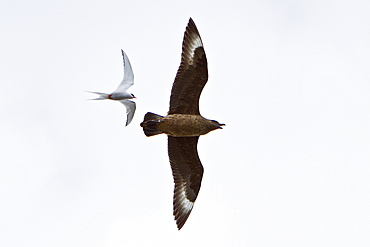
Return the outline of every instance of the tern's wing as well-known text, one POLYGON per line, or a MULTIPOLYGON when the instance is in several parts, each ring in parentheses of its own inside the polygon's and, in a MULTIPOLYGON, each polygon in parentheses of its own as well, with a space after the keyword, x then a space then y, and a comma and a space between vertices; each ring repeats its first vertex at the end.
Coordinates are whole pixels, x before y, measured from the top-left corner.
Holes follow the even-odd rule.
POLYGON ((191 137, 176 137, 168 136, 168 153, 175 185, 173 203, 173 212, 179 230, 182 228, 190 214, 200 189, 203 172, 203 168, 197 152, 197 144, 199 136, 191 137))
POLYGON ((181 63, 174 82, 171 93, 169 114, 188 114, 199 115, 199 97, 208 79, 208 74, 206 54, 205 53, 200 35, 191 17, 185 32, 182 47, 181 63))
POLYGON ((136 108, 136 103, 132 101, 128 100, 120 100, 121 103, 126 107, 127 117, 126 126, 130 124, 133 118, 136 108))
POLYGON ((124 75, 123 79, 118 87, 115 91, 116 92, 124 92, 130 87, 134 84, 134 76, 132 68, 129 60, 127 55, 126 54, 123 50, 121 50, 123 58, 124 71, 124 75))

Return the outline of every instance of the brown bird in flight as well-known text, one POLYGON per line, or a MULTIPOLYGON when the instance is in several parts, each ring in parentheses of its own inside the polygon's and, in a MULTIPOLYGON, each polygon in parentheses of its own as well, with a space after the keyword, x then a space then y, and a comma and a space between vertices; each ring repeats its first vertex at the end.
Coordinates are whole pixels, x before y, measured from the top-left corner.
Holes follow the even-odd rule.
POLYGON ((222 129, 223 124, 213 120, 209 120, 201 116, 199 110, 199 97, 208 79, 207 60, 200 35, 193 20, 190 17, 184 36, 182 47, 181 63, 179 68, 172 88, 170 100, 170 108, 167 116, 165 117, 149 112, 145 115, 144 120, 141 124, 146 136, 151 136, 163 133, 167 134, 168 138, 168 153, 175 185, 173 203, 173 213, 179 230, 182 228, 190 214, 200 189, 203 172, 203 168, 197 152, 197 144, 200 135, 204 135, 215 129, 222 129))

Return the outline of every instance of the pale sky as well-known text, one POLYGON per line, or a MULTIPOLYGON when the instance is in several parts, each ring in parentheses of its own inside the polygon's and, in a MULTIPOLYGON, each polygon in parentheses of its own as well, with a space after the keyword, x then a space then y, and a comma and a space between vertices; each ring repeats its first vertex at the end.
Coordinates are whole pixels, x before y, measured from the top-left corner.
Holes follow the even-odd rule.
POLYGON ((309 247, 347 246, 368 247, 370 243, 370 1, 294 1, 290 0, 236 1, 140 1, 4 1, 0 2, 0 91, 0 147, 0 246, 39 247, 198 246, 309 247), (203 116, 226 124, 225 129, 212 132, 200 138, 198 151, 205 170, 200 193, 189 218, 182 230, 178 232, 172 214, 173 180, 167 154, 167 139, 165 135, 146 138, 139 124, 147 110, 165 116, 169 106, 170 90, 180 62, 181 44, 189 16, 195 21, 203 41, 208 60, 209 80, 201 95, 200 110, 203 116), (84 91, 112 92, 123 78, 121 48, 128 54, 135 76, 135 85, 128 91, 136 95, 137 111, 131 124, 125 128, 125 108, 120 103, 108 101, 89 101, 93 96, 84 91))

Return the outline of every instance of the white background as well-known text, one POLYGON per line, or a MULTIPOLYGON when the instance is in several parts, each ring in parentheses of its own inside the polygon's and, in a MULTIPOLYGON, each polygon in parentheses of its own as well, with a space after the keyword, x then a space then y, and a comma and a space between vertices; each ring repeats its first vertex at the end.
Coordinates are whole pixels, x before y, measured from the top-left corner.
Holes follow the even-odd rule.
POLYGON ((0 147, 0 246, 62 247, 163 246, 285 246, 370 246, 370 5, 370 1, 296 1, 290 0, 234 1, 195 0, 131 1, 29 1, 5 0, 0 3, 0 147), (168 109, 170 91, 180 60, 182 38, 189 18, 193 18, 203 39, 209 67, 209 80, 202 94, 200 108, 203 116, 227 124, 223 130, 218 130, 200 138, 198 149, 205 171, 201 189, 193 211, 183 229, 178 232, 172 214, 173 180, 167 154, 167 136, 145 137, 139 125, 148 110, 165 116, 168 109), (125 107, 116 102, 85 100, 94 97, 84 91, 112 92, 122 79, 121 47, 128 54, 135 74, 135 84, 129 91, 137 96, 137 111, 132 124, 125 128, 125 107))

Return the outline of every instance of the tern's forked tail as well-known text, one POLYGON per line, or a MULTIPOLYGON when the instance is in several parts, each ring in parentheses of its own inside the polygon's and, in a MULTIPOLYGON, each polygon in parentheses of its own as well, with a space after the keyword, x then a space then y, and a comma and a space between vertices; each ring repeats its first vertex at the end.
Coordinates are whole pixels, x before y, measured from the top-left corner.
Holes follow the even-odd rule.
POLYGON ((142 129, 147 137, 163 133, 161 131, 157 129, 157 125, 160 121, 161 117, 162 118, 164 117, 150 112, 147 112, 144 117, 144 121, 139 125, 144 128, 142 129))
POLYGON ((91 99, 93 100, 97 100, 110 99, 110 94, 102 93, 98 92, 94 92, 88 91, 86 92, 93 93, 99 95, 99 97, 97 98, 91 99))

